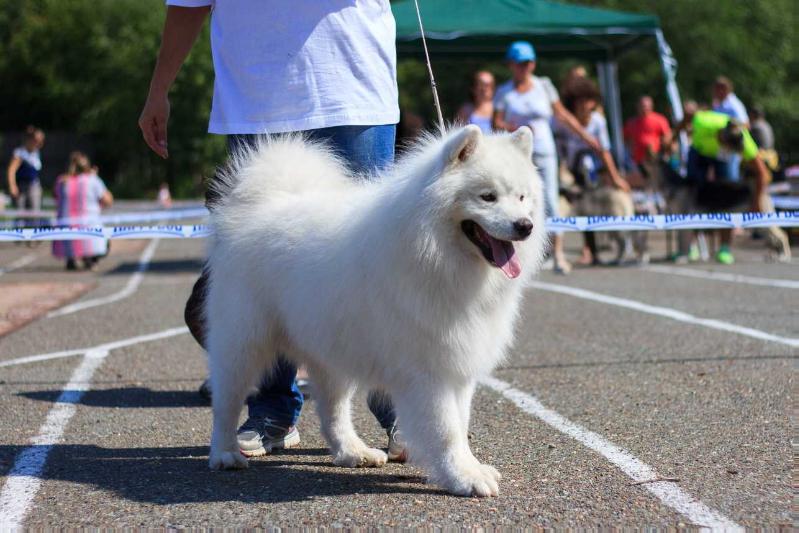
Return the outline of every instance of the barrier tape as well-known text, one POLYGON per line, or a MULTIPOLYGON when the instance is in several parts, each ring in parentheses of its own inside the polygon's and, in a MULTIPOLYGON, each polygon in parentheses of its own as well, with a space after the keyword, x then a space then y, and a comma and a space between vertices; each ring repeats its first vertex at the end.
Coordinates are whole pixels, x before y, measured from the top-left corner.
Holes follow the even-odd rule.
MULTIPOLYGON (((94 217, 95 221, 100 224, 120 224, 174 220, 206 217, 209 213, 205 206, 195 208, 188 208, 152 211, 111 214, 94 217)), ((77 217, 55 218, 55 213, 51 211, 12 210, 0 211, 0 217, 7 218, 43 219, 38 224, 45 223, 49 225, 80 225, 86 222, 84 218, 77 217)))
MULTIPOLYGON (((603 216, 547 218, 547 227, 549 231, 558 232, 591 231, 641 231, 752 228, 773 226, 788 227, 799 227, 799 211, 785 211, 773 213, 740 213, 603 216)), ((0 228, 0 241, 44 241, 89 239, 93 238, 110 239, 187 238, 205 238, 211 234, 210 226, 205 224, 195 225, 117 226, 86 226, 35 228, 0 228)))
POLYGON ((773 196, 772 200, 774 207, 778 209, 791 210, 795 210, 799 209, 799 197, 795 197, 773 196))

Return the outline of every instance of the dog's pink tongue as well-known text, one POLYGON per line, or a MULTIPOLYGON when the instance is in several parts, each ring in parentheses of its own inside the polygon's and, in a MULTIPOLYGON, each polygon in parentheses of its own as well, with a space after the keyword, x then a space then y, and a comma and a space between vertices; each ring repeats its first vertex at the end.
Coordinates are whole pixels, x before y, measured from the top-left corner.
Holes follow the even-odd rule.
POLYGON ((515 249, 511 243, 506 247, 503 243, 496 239, 490 237, 490 242, 494 259, 498 267, 505 273, 507 277, 512 279, 518 277, 522 271, 520 262, 515 252, 515 249))

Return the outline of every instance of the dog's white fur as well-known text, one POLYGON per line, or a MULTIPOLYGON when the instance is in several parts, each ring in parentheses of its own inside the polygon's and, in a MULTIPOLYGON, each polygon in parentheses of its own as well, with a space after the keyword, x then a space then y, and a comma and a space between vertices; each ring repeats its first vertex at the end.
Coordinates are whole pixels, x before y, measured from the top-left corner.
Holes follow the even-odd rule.
POLYGON ((528 127, 511 134, 484 136, 476 126, 466 126, 439 136, 428 136, 393 168, 369 181, 348 175, 342 162, 323 146, 296 137, 265 139, 261 146, 235 157, 211 218, 210 283, 206 306, 214 420, 210 456, 211 468, 240 468, 248 465, 236 442, 236 424, 246 394, 273 362, 278 350, 296 363, 305 363, 317 388, 322 429, 337 466, 378 466, 386 462, 386 453, 366 445, 353 430, 349 403, 356 385, 386 390, 392 396, 411 459, 427 469, 431 480, 454 494, 497 495, 500 475, 493 467, 479 463, 470 450, 467 437, 471 399, 478 379, 495 369, 510 345, 525 282, 539 267, 545 245, 541 182, 531 161, 532 135, 528 127), (514 241, 523 274, 513 280, 491 265, 460 228, 462 220, 474 220, 494 238, 514 241), (524 241, 514 232, 513 222, 523 218, 533 221, 532 234, 524 241), (498 197, 492 202, 480 197, 489 193, 498 197))

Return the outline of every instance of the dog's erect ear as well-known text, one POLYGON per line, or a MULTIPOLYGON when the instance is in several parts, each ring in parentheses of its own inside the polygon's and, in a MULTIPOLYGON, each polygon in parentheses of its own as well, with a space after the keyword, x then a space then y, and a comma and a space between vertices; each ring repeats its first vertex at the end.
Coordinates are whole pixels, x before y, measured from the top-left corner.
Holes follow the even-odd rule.
POLYGON ((475 125, 468 125, 458 132, 448 144, 449 152, 449 162, 453 163, 457 161, 464 162, 468 160, 474 153, 482 137, 482 131, 475 125))
POLYGON ((531 129, 527 126, 521 126, 510 135, 511 142, 527 156, 532 158, 533 148, 533 134, 531 129))

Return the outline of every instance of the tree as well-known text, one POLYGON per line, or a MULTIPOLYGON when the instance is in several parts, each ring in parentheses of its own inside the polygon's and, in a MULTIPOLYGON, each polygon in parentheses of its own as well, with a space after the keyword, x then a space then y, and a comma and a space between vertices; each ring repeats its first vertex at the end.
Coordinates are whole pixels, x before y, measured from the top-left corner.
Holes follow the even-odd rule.
POLYGON ((165 10, 161 0, 29 0, 23 3, 13 0, 0 0, 0 73, 0 98, 7 103, 0 112, 0 127, 5 130, 19 129, 31 122, 44 128, 74 131, 90 140, 94 150, 93 156, 113 190, 120 196, 138 196, 156 189, 161 181, 168 181, 177 195, 199 194, 202 176, 209 174, 224 155, 223 139, 206 135, 207 117, 213 86, 213 75, 207 31, 199 41, 176 81, 173 91, 170 127, 170 159, 164 162, 149 152, 142 140, 136 122, 146 94, 157 51, 165 10))

